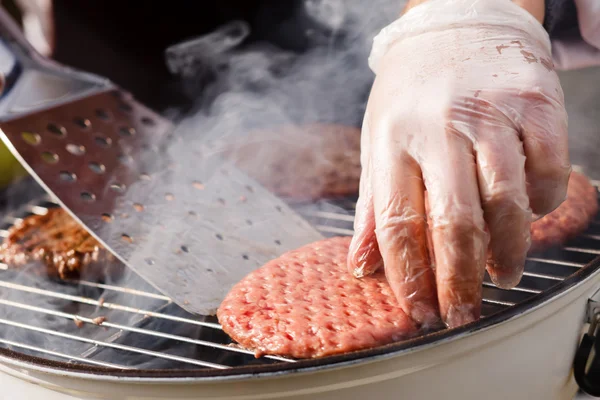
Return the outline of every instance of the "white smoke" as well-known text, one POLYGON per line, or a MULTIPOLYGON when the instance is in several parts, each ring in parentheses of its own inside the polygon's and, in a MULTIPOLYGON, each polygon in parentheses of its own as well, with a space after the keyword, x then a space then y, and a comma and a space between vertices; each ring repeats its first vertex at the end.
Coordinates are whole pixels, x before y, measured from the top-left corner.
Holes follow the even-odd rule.
MULTIPOLYGON (((394 0, 306 0, 302 9, 305 16, 288 23, 307 24, 296 30, 309 45, 303 53, 285 50, 273 44, 244 42, 251 34, 247 23, 233 22, 210 34, 171 47, 166 53, 168 68, 187 83, 186 92, 194 101, 194 111, 181 116, 177 134, 180 138, 173 147, 204 150, 209 142, 223 142, 234 143, 255 128, 299 123, 334 122, 359 127, 373 75, 366 64, 373 36, 400 13, 401 3, 394 0)), ((139 321, 143 314, 107 309, 106 304, 126 305, 135 310, 156 310, 162 301, 128 295, 117 291, 47 280, 27 269, 3 272, 2 280, 51 292, 91 299, 105 298, 105 305, 72 301, 65 297, 37 296, 33 293, 24 294, 18 290, 0 290, 0 298, 3 318, 14 322, 32 324, 56 331, 109 342, 116 338, 117 342, 192 358, 196 349, 203 349, 200 358, 210 358, 209 350, 164 339, 136 334, 119 333, 119 329, 86 324, 80 328, 68 317, 75 314, 83 318, 107 317, 106 323, 140 327, 196 339, 201 338, 225 342, 226 337, 214 337, 216 330, 204 329, 197 325, 173 324, 166 319, 152 318, 147 326, 139 321), (62 315, 45 314, 38 311, 25 312, 9 302, 30 304, 41 309, 67 313, 62 315)), ((174 367, 170 362, 120 351, 91 349, 90 345, 50 335, 40 335, 24 329, 3 325, 1 337, 55 351, 86 357, 92 353, 91 359, 147 368, 163 368, 174 367)), ((125 270, 126 276, 120 278, 116 285, 153 292, 134 273, 125 270)), ((169 148, 167 156, 175 158, 180 166, 194 166, 198 152, 172 153, 169 148)), ((314 206, 318 212, 342 212, 339 207, 325 202, 314 206)), ((171 305, 175 309, 164 313, 184 312, 171 305)), ((18 351, 26 351, 22 348, 13 347, 18 351)), ((236 361, 216 360, 226 363, 236 361)))
MULTIPOLYGON (((198 76, 210 69, 215 80, 194 98, 197 106, 194 112, 184 116, 179 127, 179 133, 194 141, 200 141, 239 137, 258 127, 307 122, 332 122, 360 126, 365 103, 373 76, 367 65, 367 58, 374 35, 384 26, 399 14, 400 6, 397 1, 381 0, 366 2, 358 0, 305 0, 303 11, 315 24, 308 24, 302 33, 312 45, 302 54, 287 51, 267 43, 257 43, 238 49, 228 46, 218 47, 219 51, 203 52, 196 60, 198 76)), ((227 25, 217 32, 194 40, 197 47, 202 47, 201 42, 213 43, 215 37, 231 37, 232 25, 227 25)), ((238 44, 240 37, 248 33, 238 22, 238 29, 232 30, 241 35, 228 43, 238 44)), ((172 48, 167 54, 171 64, 178 49, 172 48)))

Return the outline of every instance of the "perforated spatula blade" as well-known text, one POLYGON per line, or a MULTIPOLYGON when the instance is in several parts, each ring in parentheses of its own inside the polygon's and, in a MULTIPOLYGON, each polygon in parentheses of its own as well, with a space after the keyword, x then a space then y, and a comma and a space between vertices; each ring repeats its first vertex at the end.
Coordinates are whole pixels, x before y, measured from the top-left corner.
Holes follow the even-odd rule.
POLYGON ((283 252, 321 238, 320 234, 279 199, 217 155, 190 148, 174 135, 171 123, 137 102, 105 79, 61 67, 41 57, 27 44, 5 13, 0 12, 0 69, 6 82, 0 101, 0 137, 25 167, 52 196, 115 256, 183 308, 193 313, 212 314, 232 285, 252 270, 283 252))

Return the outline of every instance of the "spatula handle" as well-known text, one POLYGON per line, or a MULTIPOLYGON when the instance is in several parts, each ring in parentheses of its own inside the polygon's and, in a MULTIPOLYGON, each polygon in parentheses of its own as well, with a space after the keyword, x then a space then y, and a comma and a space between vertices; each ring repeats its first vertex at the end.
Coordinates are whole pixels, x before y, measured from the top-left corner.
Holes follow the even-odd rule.
POLYGON ((24 36, 18 26, 9 14, 0 6, 0 121, 11 119, 23 114, 54 106, 115 87, 110 81, 104 78, 67 67, 45 57, 37 52, 24 36))

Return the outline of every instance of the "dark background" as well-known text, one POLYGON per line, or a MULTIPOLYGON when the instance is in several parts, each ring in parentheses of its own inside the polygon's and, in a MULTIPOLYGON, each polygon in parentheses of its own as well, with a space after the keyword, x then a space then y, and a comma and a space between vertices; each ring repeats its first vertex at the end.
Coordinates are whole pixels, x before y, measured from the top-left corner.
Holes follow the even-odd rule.
POLYGON ((165 1, 138 1, 106 0, 100 1, 54 0, 54 11, 56 38, 55 59, 65 64, 104 76, 133 93, 141 102, 158 109, 185 103, 187 99, 181 94, 177 79, 168 72, 164 59, 164 51, 168 46, 209 32, 234 19, 244 20, 250 24, 252 33, 249 40, 266 40, 286 49, 301 51, 308 45, 297 31, 302 27, 298 13, 300 2, 295 0, 238 0, 192 1, 173 0, 165 1))

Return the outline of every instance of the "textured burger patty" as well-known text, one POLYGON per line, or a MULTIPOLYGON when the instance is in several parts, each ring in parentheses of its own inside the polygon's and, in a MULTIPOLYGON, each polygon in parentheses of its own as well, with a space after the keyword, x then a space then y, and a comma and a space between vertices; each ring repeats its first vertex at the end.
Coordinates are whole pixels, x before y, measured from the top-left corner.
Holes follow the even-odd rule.
POLYGON ((266 354, 306 358, 319 357, 369 348, 416 336, 417 328, 399 306, 382 272, 358 280, 348 273, 346 263, 350 238, 337 237, 313 243, 285 254, 253 272, 233 287, 219 308, 217 316, 225 332, 243 347, 256 350, 257 355, 266 354))
POLYGON ((228 146, 226 157, 235 163, 238 167, 271 191, 283 197, 301 200, 336 197, 358 193, 361 169, 360 162, 360 130, 354 127, 332 124, 311 124, 300 126, 288 126, 266 131, 256 131, 228 146))
POLYGON ((115 261, 114 257, 66 212, 60 208, 49 209, 45 215, 32 215, 25 218, 10 228, 8 236, 0 247, 0 260, 11 267, 18 267, 33 261, 42 261, 49 275, 63 279, 80 277, 84 269, 88 270, 85 275, 91 276, 107 272, 107 266, 115 261), (95 271, 96 267, 102 270, 95 271))
POLYGON ((570 176, 568 187, 567 198, 557 209, 538 220, 532 223, 531 232, 531 251, 538 251, 552 246, 559 245, 587 229, 591 220, 594 218, 598 211, 597 190, 584 175, 573 171, 570 176))

